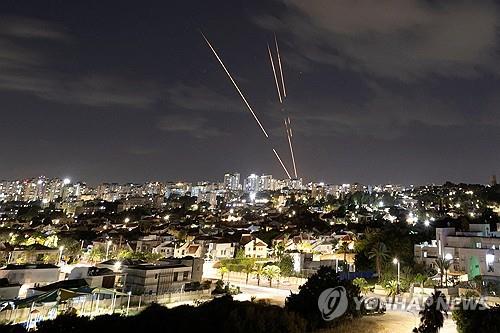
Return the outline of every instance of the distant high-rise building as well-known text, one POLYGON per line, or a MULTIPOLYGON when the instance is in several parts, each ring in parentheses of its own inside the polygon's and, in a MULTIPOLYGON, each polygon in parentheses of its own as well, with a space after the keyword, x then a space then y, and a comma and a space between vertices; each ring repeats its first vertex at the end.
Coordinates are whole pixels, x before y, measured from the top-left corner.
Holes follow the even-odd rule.
POLYGON ((311 186, 311 197, 317 200, 324 198, 326 195, 325 183, 313 183, 311 186))
POLYGON ((273 189, 273 179, 272 175, 261 175, 259 181, 259 191, 269 191, 273 189))
POLYGON ((492 175, 491 178, 491 186, 496 186, 498 184, 497 181, 496 175, 492 175))
POLYGON ((257 192, 259 189, 259 179, 260 177, 255 174, 251 174, 245 179, 244 184, 244 190, 247 192, 257 192))
POLYGON ((239 190, 240 188, 240 174, 238 173, 228 173, 224 175, 224 188, 228 190, 235 191, 239 190))
POLYGON ((302 183, 302 178, 295 178, 291 179, 286 179, 286 187, 287 185, 290 189, 297 190, 301 190, 303 186, 302 183))

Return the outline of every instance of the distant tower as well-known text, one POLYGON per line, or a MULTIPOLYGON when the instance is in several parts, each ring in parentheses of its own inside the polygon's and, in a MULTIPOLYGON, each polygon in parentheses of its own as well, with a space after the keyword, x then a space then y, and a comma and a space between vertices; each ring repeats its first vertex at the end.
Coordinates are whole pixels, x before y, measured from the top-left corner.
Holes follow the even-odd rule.
POLYGON ((491 181, 490 182, 491 186, 496 186, 497 184, 497 182, 496 175, 492 175, 491 177, 491 181))
POLYGON ((229 190, 234 191, 235 191, 239 190, 240 184, 240 174, 238 173, 228 173, 224 175, 224 187, 229 190))

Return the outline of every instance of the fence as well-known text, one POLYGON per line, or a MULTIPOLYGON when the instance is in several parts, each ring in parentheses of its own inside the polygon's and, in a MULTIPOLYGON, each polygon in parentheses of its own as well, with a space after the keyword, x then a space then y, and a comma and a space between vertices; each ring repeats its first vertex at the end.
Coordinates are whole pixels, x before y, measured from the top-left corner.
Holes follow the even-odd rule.
POLYGON ((72 308, 76 309, 78 315, 95 317, 93 316, 116 313, 127 314, 131 314, 136 313, 153 302, 165 305, 183 302, 187 303, 196 300, 205 300, 211 298, 210 290, 205 290, 175 293, 171 293, 160 295, 147 295, 143 296, 131 295, 129 301, 129 296, 118 296, 114 299, 112 295, 98 294, 91 294, 70 299, 66 303, 60 304, 53 303, 41 305, 32 304, 31 307, 11 309, 0 312, 0 324, 13 323, 11 324, 29 322, 33 327, 33 323, 54 318, 60 313, 72 308))

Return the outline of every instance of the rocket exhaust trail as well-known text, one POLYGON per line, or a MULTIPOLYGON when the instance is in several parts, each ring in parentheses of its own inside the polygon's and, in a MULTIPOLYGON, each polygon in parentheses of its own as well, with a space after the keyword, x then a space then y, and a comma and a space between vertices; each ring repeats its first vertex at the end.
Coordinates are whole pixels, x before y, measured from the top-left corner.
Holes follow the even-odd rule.
POLYGON ((287 135, 292 161, 294 172, 295 178, 298 178, 297 173, 296 163, 295 160, 293 148, 291 137, 292 137, 291 130, 291 128, 289 118, 288 119, 289 122, 287 126, 285 121, 285 125, 287 130, 287 135))
POLYGON ((219 56, 209 41, 201 31, 202 35, 208 45, 221 65, 224 70, 232 83, 236 89, 240 96, 251 113, 261 129, 266 138, 270 138, 260 121, 243 94, 234 80, 228 70, 219 56))
POLYGON ((269 44, 268 45, 268 50, 270 61, 272 68, 276 86, 277 88, 278 96, 281 104, 283 101, 281 95, 280 89, 277 76, 275 67, 272 55, 269 44))
MULTIPOLYGON (((281 81, 281 88, 280 87, 277 75, 277 69, 274 63, 271 50, 268 43, 268 51, 271 64, 275 81, 276 86, 278 91, 278 96, 280 101, 283 105, 283 100, 286 96, 286 91, 283 74, 280 55, 276 35, 275 36, 275 43, 276 51, 278 62, 279 74, 281 81), (284 90, 281 92, 282 88, 284 90)), ((289 117, 284 118, 284 123, 291 157, 294 171, 295 178, 298 177, 292 142, 292 131, 290 119, 289 117)))
POLYGON ((295 160, 293 149, 292 141, 291 139, 292 135, 292 131, 290 122, 290 118, 289 117, 284 119, 284 123, 287 137, 289 145, 290 152, 293 166, 295 178, 298 178, 297 174, 297 170, 295 160), (287 122, 288 119, 288 124, 287 122))
POLYGON ((289 179, 291 179, 291 177, 288 171, 282 161, 275 149, 273 147, 273 151, 278 160, 286 173, 289 179))
POLYGON ((275 44, 277 55, 278 62, 280 75, 281 79, 282 86, 283 92, 283 96, 286 97, 286 91, 283 74, 281 62, 281 59, 278 46, 276 35, 275 36, 275 44))
MULTIPOLYGON (((204 34, 200 31, 204 39, 211 50, 219 62, 242 99, 249 110, 258 124, 266 138, 269 139, 269 136, 260 121, 243 94, 234 80, 226 67, 220 57, 204 34)), ((287 169, 283 163, 279 155, 273 147, 272 149, 275 155, 283 168, 289 179, 292 179, 287 169)))

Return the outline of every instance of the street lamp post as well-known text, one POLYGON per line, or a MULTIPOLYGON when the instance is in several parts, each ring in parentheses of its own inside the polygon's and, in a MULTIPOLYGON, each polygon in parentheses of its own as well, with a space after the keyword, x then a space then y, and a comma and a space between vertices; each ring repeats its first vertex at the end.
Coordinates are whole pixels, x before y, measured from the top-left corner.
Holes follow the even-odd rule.
POLYGON ((112 242, 110 239, 107 243, 106 250, 106 260, 108 260, 109 253, 109 249, 112 244, 112 242))
POLYGON ((393 261, 394 264, 397 265, 397 293, 399 296, 400 290, 400 261, 396 258, 394 258, 393 261))
POLYGON ((62 260, 62 256, 64 248, 64 246, 60 246, 59 249, 59 255, 58 264, 61 265, 62 260))

